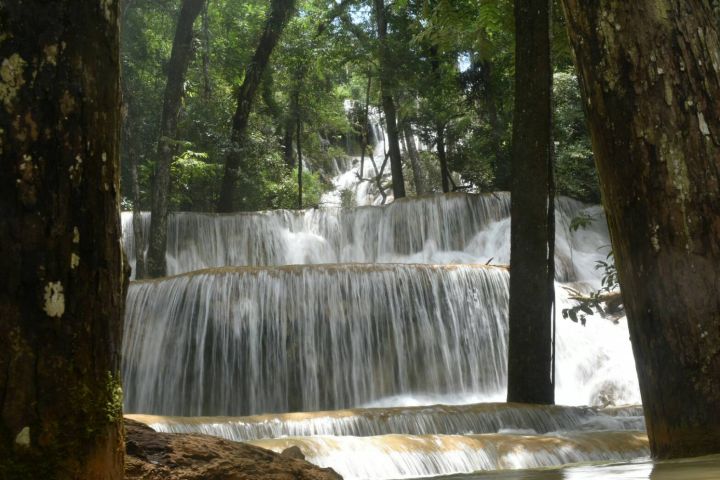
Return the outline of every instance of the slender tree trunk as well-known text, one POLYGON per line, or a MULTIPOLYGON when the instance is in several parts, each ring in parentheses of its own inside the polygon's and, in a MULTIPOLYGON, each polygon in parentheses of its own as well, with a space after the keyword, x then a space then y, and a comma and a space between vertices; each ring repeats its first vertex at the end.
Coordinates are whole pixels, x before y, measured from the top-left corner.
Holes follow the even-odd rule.
POLYGON ((379 46, 380 82, 383 111, 385 115, 392 179, 393 193, 395 199, 406 197, 402 167, 402 160, 399 145, 399 137, 395 104, 393 99, 390 75, 391 68, 387 43, 387 23, 384 0, 374 0, 374 5, 378 34, 379 46))
POLYGON ((416 195, 420 196, 427 192, 424 182, 420 159, 416 145, 413 131, 410 122, 403 122, 403 132, 406 146, 406 150, 410 159, 416 195))
POLYGON ((450 190, 450 177, 447 162, 447 158, 445 144, 445 126, 441 124, 437 124, 436 129, 436 147, 438 152, 438 156, 440 164, 442 188, 444 193, 448 193, 450 190))
POLYGON ((370 72, 368 72, 368 78, 366 90, 364 113, 361 134, 361 148, 360 171, 359 173, 361 181, 364 176, 364 165, 366 150, 368 143, 368 130, 370 98, 372 77, 370 72))
POLYGON ((552 358, 552 323, 548 289, 553 288, 553 259, 548 257, 549 248, 554 239, 549 236, 551 229, 548 222, 552 205, 549 200, 551 181, 549 167, 552 157, 552 102, 551 23, 550 0, 515 0, 516 39, 515 76, 515 106, 513 128, 511 231, 511 258, 508 379, 508 401, 549 404, 554 403, 554 388, 552 358))
POLYGON ((303 189, 302 174, 303 170, 302 161, 302 152, 301 145, 302 129, 302 125, 301 121, 299 117, 297 117, 296 122, 296 142, 298 157, 298 208, 301 209, 303 208, 303 189))
POLYGON ((211 98, 212 90, 212 84, 210 76, 210 48, 211 42, 209 20, 209 6, 208 1, 204 1, 201 20, 202 22, 203 47, 202 58, 203 80, 203 96, 206 101, 211 98))
POLYGON ((147 274, 151 277, 160 277, 166 275, 167 220, 168 214, 168 201, 170 178, 170 166, 175 149, 174 143, 177 132, 177 125, 186 74, 192 55, 193 24, 202 11, 205 0, 184 0, 178 19, 171 55, 167 68, 168 72, 161 120, 160 137, 158 141, 156 163, 153 181, 148 255, 147 256, 147 274))
POLYGON ((633 346, 652 453, 659 458, 693 456, 720 452, 720 235, 720 42, 709 2, 701 0, 640 0, 630 3, 613 0, 578 1, 564 0, 567 24, 583 87, 591 135, 633 346))
POLYGON ((119 356, 127 274, 120 245, 118 144, 120 132, 118 1, 92 2, 26 0, 0 3, 3 40, 0 44, 0 211, 0 272, 0 405, 0 479, 123 479, 122 393, 119 372, 119 356))
POLYGON ((281 34, 292 15, 295 7, 295 0, 271 0, 268 15, 256 50, 245 72, 245 77, 238 94, 236 110, 233 119, 231 137, 232 147, 226 155, 224 172, 217 209, 220 213, 233 211, 236 186, 242 159, 247 128, 255 97, 263 75, 267 67, 272 53, 280 38, 281 34))

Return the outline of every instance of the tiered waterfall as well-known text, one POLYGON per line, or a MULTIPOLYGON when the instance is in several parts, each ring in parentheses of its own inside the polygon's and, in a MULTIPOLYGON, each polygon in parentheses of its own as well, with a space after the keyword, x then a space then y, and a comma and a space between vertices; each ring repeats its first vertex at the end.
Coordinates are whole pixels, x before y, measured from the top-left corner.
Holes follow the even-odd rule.
MULTIPOLYGON (((600 281, 593 262, 606 257, 609 242, 602 210, 565 198, 557 200, 557 400, 567 408, 500 404, 505 395, 509 259, 509 194, 456 194, 397 200, 388 205, 229 214, 175 213, 168 220, 168 265, 172 277, 132 283, 128 292, 124 348, 125 409, 158 430, 205 433, 252 442, 278 451, 297 444, 312 462, 335 468, 347 478, 408 478, 486 470, 535 467, 583 461, 624 460, 648 454, 640 407, 606 408, 608 404, 640 403, 625 319, 614 323, 595 315, 583 326, 561 318, 559 311, 569 303, 565 286, 581 289, 596 288, 600 281), (570 222, 581 213, 593 219, 589 226, 572 232, 570 222)), ((124 241, 132 265, 134 248, 131 214, 123 214, 124 241)), ((143 228, 147 230, 149 217, 143 214, 143 228)))

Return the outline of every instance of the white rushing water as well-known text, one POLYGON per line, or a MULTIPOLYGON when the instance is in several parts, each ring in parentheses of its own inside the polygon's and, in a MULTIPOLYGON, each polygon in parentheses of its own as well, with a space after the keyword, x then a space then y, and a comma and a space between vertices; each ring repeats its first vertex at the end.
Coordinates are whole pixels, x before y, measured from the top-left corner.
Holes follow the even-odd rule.
POLYGON ((503 388, 505 372, 506 328, 504 322, 507 306, 507 272, 500 268, 409 265, 336 265, 330 266, 211 270, 154 282, 132 284, 127 303, 123 376, 126 386, 126 408, 131 412, 188 415, 232 415, 354 407, 386 396, 409 392, 493 393, 503 388))
MULTIPOLYGON (((230 214, 176 213, 169 216, 167 258, 169 275, 222 266, 276 266, 296 264, 352 263, 419 263, 508 264, 510 259, 509 239, 510 231, 510 197, 506 192, 491 194, 450 194, 400 200, 381 207, 312 209, 300 211, 286 210, 230 214)), ((609 249, 609 238, 601 208, 561 197, 557 202, 556 268, 558 281, 589 281, 597 283, 599 278, 594 269, 595 260, 604 259, 609 249), (570 228, 571 220, 581 214, 588 215, 596 219, 588 227, 572 232, 570 228)), ((135 246, 131 212, 122 212, 123 238, 130 265, 134 266, 135 246)), ((143 214, 142 226, 146 242, 149 236, 149 214, 143 214)))
MULTIPOLYGON (((455 404, 479 399, 490 400, 504 397, 506 370, 508 274, 504 269, 478 266, 383 265, 350 265, 301 267, 218 269, 131 285, 127 302, 123 375, 126 387, 126 411, 174 415, 238 415, 271 412, 322 410, 353 407, 399 396, 452 395, 455 404)), ((616 395, 615 402, 636 401, 637 393, 633 375, 627 368, 629 341, 612 337, 626 334, 625 326, 599 320, 584 327, 566 320, 558 320, 558 402, 579 404, 598 403, 601 396, 616 395)))
POLYGON ((478 471, 535 468, 582 462, 630 460, 650 455, 646 435, 642 432, 571 432, 540 435, 489 434, 481 435, 420 435, 412 436, 395 434, 371 437, 333 436, 293 437, 253 441, 253 444, 279 452, 290 446, 298 446, 310 462, 323 467, 331 466, 347 480, 420 478, 452 473, 470 473, 478 471))
MULTIPOLYGON (((625 318, 615 324, 595 314, 584 326, 561 318, 562 309, 573 305, 565 286, 587 291, 600 285, 594 262, 605 259, 610 244, 602 209, 562 197, 556 201, 556 295, 557 299, 556 402, 569 406, 547 407, 497 403, 505 399, 509 270, 501 265, 509 263, 510 203, 509 194, 451 194, 399 200, 383 206, 373 184, 359 181, 359 162, 338 165, 334 191, 322 197, 328 208, 227 214, 175 213, 168 218, 168 278, 131 283, 128 294, 123 349, 125 412, 141 413, 133 417, 160 431, 209 434, 233 440, 247 440, 277 451, 298 445, 311 462, 334 468, 348 479, 414 478, 494 470, 546 467, 576 462, 621 461, 649 455, 641 407, 599 408, 604 405, 638 404, 640 399, 625 318), (594 219, 588 227, 571 232, 571 221, 580 214, 594 219), (342 190, 350 190, 359 208, 340 208, 342 190)), ((131 214, 123 213, 123 238, 131 265, 135 263, 131 214)), ((364 178, 374 174, 373 163, 366 159, 364 178)), ((148 238, 149 214, 143 214, 142 228, 148 238)))
POLYGON ((436 405, 417 407, 376 408, 257 415, 242 417, 181 417, 146 415, 129 415, 132 419, 145 423, 157 431, 172 433, 202 433, 236 441, 308 436, 375 436, 393 434, 418 435, 441 434, 450 435, 521 432, 527 435, 561 431, 645 431, 642 408, 636 407, 626 407, 603 409, 586 407, 546 406, 500 403, 484 403, 458 406, 436 405))

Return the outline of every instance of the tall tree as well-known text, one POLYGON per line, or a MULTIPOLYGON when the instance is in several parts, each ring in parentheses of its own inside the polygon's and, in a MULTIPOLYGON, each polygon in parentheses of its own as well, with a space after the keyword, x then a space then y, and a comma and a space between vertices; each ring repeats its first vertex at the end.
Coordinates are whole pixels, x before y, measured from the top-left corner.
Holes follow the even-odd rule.
POLYGON ((52 478, 57 479, 123 479, 122 395, 119 373, 119 360, 126 281, 120 245, 118 151, 120 116, 118 33, 118 1, 91 2, 30 0, 0 3, 3 39, 0 43, 0 229, 0 271, 4 272, 0 288, 0 477, 4 479, 52 478))
POLYGON ((513 122, 511 233, 511 264, 509 326, 508 401, 549 404, 554 403, 552 309, 551 305, 554 273, 553 263, 554 223, 551 215, 553 204, 551 197, 552 128, 551 2, 547 0, 515 0, 516 42, 515 108, 513 122))
POLYGON ((221 212, 232 212, 237 179, 243 156, 243 150, 247 128, 254 101, 255 96, 269 62, 272 53, 279 40, 283 30, 294 12, 295 0, 272 0, 269 9, 267 18, 255 52, 245 71, 245 76, 242 84, 239 89, 237 100, 237 107, 233 118, 231 138, 232 146, 226 155, 224 172, 217 209, 221 212))
POLYGON ((401 198, 406 196, 402 167, 402 162, 399 144, 399 133, 397 123, 397 116, 395 104, 392 93, 393 91, 391 75, 391 64, 387 30, 388 26, 386 6, 384 0, 374 0, 374 10, 377 28, 378 40, 379 71, 382 109, 385 116, 388 145, 388 149, 390 160, 393 192, 394 198, 401 198))
POLYGON ((720 233, 720 41, 711 8, 707 0, 639 0, 635 2, 564 0, 567 24, 580 76, 613 247, 630 329, 652 453, 659 457, 678 457, 720 452, 720 233))
POLYGON ((180 111, 186 74, 192 57, 193 26, 204 5, 206 0, 184 0, 179 15, 170 58, 167 67, 167 80, 165 89, 160 131, 152 190, 151 219, 148 252, 146 266, 147 274, 152 278, 166 275, 166 260, 168 201, 170 178, 170 166, 175 150, 178 116, 180 111))

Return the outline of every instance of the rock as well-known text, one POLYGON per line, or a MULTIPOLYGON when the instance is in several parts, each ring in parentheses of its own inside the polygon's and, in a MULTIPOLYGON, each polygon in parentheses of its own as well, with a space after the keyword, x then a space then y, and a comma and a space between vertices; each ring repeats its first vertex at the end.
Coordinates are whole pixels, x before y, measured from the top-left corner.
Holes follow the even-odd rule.
POLYGON ((329 468, 321 468, 304 461, 302 452, 296 447, 289 448, 281 455, 259 447, 199 434, 172 434, 156 432, 145 425, 125 418, 126 440, 125 480, 239 480, 263 479, 278 480, 343 480, 338 474, 329 468))
POLYGON ((305 456, 302 451, 298 446, 291 446, 282 451, 280 455, 284 457, 305 460, 305 456))

